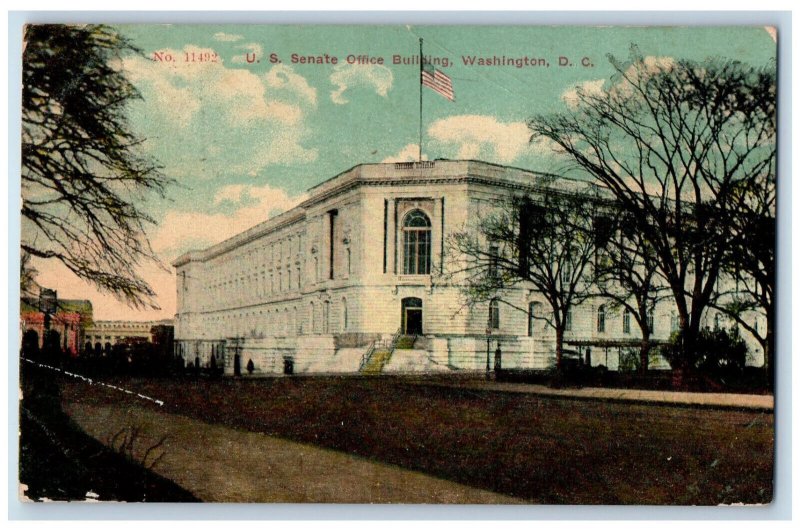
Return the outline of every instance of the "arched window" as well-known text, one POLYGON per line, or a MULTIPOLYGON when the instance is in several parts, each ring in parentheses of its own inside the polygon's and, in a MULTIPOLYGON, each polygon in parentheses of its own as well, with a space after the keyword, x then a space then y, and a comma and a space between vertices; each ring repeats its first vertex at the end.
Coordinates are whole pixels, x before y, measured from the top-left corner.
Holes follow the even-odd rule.
POLYGON ((425 275, 430 274, 431 232, 431 223, 429 218, 420 210, 413 210, 406 215, 403 221, 404 274, 417 275, 425 275))
POLYGON ((631 317, 631 313, 629 309, 625 308, 623 315, 623 334, 630 334, 631 317))
POLYGON ((652 308, 647 311, 646 317, 647 319, 647 327, 650 334, 654 333, 654 311, 652 308))
POLYGON ((528 336, 533 336, 536 327, 536 323, 541 320, 542 314, 542 304, 539 302, 530 302, 529 305, 528 336))
POLYGON ((572 312, 572 308, 569 308, 566 313, 565 318, 564 330, 567 331, 572 331, 573 316, 572 312))
POLYGON ((597 324, 596 328, 598 333, 605 333, 605 320, 606 314, 604 305, 600 305, 597 310, 597 324))

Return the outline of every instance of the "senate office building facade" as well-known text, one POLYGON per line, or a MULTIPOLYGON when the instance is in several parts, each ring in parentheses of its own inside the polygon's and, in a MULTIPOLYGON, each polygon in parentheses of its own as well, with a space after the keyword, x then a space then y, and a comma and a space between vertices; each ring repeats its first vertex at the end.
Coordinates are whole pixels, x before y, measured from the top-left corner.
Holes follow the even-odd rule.
MULTIPOLYGON (((461 286, 446 275, 447 238, 511 195, 530 194, 544 177, 534 172, 477 161, 437 161, 361 164, 310 189, 306 200, 296 207, 209 248, 187 252, 173 262, 177 275, 176 353, 189 365, 224 367, 225 374, 323 373, 484 371, 488 353, 501 347, 503 368, 546 369, 554 364, 555 333, 545 320, 533 318, 549 308, 541 294, 523 284, 503 291, 498 301, 465 305, 461 286)), ((631 316, 591 298, 574 309, 565 336, 567 349, 574 349, 584 356, 590 350, 590 363, 614 370, 622 366, 627 351, 620 345, 635 345, 639 330, 631 316)), ((652 340, 665 342, 678 325, 670 301, 657 304, 652 315, 652 340)), ((663 359, 653 359, 651 369, 669 367, 663 359)), ((719 315, 708 315, 718 325, 719 315)))

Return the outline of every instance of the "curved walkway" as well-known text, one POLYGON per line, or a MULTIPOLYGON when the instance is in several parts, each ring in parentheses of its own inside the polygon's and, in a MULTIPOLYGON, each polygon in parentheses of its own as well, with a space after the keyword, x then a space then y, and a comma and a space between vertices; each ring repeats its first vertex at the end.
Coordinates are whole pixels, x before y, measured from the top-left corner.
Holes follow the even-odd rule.
MULTIPOLYGON (((492 504, 524 503, 520 500, 396 467, 374 462, 348 454, 256 433, 242 431, 143 408, 100 406, 78 403, 65 403, 64 410, 85 432, 106 445, 120 431, 133 427, 140 431, 134 446, 134 454, 139 460, 147 448, 166 435, 163 456, 152 470, 171 480, 206 502, 425 503, 492 504)), ((155 455, 151 453, 147 463, 151 462, 155 455)))

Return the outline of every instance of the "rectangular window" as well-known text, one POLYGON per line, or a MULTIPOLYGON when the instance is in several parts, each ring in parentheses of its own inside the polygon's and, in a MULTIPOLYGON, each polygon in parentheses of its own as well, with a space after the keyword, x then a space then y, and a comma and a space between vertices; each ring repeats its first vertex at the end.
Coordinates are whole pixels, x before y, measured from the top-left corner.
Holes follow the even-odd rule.
POLYGON ((499 247, 496 245, 490 245, 489 250, 489 261, 488 276, 492 279, 496 279, 498 275, 499 251, 499 247))
POLYGON ((383 273, 386 274, 387 272, 387 251, 388 217, 388 200, 384 199, 383 231, 383 273))
POLYGON ((565 331, 571 331, 572 329, 572 309, 568 309, 566 313, 565 320, 565 331))
POLYGON ((571 268, 571 263, 563 263, 561 270, 561 279, 562 285, 569 285, 571 278, 572 273, 571 268))
POLYGON ((430 231, 409 230, 404 232, 404 274, 413 274, 424 275, 430 273, 430 231))
POLYGON ((490 327, 493 329, 499 329, 500 325, 499 304, 497 300, 493 300, 490 302, 489 313, 490 327))
POLYGON ((600 306, 597 313, 597 333, 605 333, 605 306, 600 306))
POLYGON ((626 309, 623 314, 623 334, 630 334, 631 315, 629 310, 626 309))
POLYGON ((336 221, 338 214, 338 210, 333 210, 329 212, 329 279, 334 279, 335 246, 336 225, 336 221))

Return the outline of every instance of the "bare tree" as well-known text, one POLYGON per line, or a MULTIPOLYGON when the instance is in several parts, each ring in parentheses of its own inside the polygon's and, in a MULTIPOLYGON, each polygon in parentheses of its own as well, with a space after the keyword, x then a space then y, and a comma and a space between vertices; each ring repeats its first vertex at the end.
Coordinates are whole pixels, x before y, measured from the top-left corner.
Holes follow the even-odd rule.
POLYGON ((595 250, 595 240, 592 233, 592 212, 596 203, 589 194, 579 194, 553 189, 553 181, 531 196, 515 197, 497 203, 492 211, 479 219, 476 226, 451 234, 448 239, 448 251, 453 257, 448 275, 461 285, 468 304, 490 301, 505 289, 526 284, 541 293, 550 306, 551 314, 543 318, 554 328, 556 336, 556 367, 561 370, 564 335, 570 323, 572 307, 584 301, 592 294, 591 287, 587 281, 595 250))
POLYGON ((731 213, 734 242, 725 257, 723 268, 727 277, 720 283, 712 305, 734 319, 758 341, 764 353, 765 364, 770 382, 774 374, 774 328, 775 310, 774 306, 776 223, 776 187, 773 158, 772 167, 749 183, 742 183, 732 203, 731 213), (762 315, 766 318, 766 327, 759 328, 753 314, 762 315))
POLYGON ((20 297, 23 299, 29 299, 37 295, 39 287, 36 278, 38 276, 38 272, 33 265, 30 253, 22 251, 20 255, 20 297))
POLYGON ((598 247, 597 258, 594 263, 592 282, 598 296, 609 301, 609 309, 623 309, 628 311, 634 318, 640 330, 641 337, 639 369, 644 373, 648 369, 651 346, 650 339, 653 329, 653 313, 657 302, 664 298, 664 287, 658 274, 656 255, 632 217, 622 210, 612 206, 607 208, 599 215, 595 216, 594 229, 598 247))
POLYGON ((124 54, 139 53, 136 48, 110 28, 103 26, 32 25, 26 27, 23 58, 22 131, 22 250, 35 258, 58 260, 79 277, 135 306, 154 305, 152 289, 138 272, 141 263, 157 260, 144 233, 144 226, 154 221, 140 206, 154 193, 162 196, 169 181, 162 175, 156 162, 140 151, 142 140, 133 134, 126 117, 126 105, 141 95, 114 64, 124 54))
POLYGON ((633 46, 630 61, 623 63, 610 56, 616 75, 599 91, 577 89, 574 105, 566 112, 535 117, 528 123, 535 136, 548 137, 562 150, 574 169, 601 182, 632 217, 656 257, 659 273, 664 278, 674 297, 679 321, 682 359, 689 365, 704 313, 712 301, 726 255, 734 242, 730 209, 740 183, 748 183, 768 171, 775 156, 776 92, 774 65, 759 69, 731 61, 709 60, 701 63, 685 60, 646 58, 633 46))

